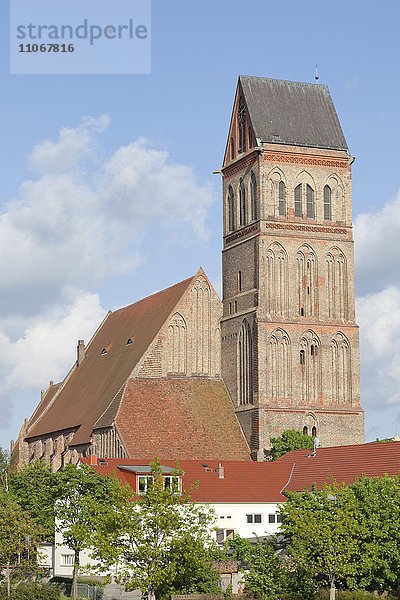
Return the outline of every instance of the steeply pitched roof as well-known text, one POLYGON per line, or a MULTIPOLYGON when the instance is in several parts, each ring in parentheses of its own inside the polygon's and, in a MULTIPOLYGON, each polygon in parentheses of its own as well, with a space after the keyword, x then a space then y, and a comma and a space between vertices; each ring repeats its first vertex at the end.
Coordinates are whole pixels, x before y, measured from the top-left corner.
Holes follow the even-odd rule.
POLYGON ((385 442, 325 448, 319 448, 314 457, 310 456, 313 451, 301 450, 289 452, 276 462, 295 464, 291 479, 286 489, 290 491, 300 491, 311 488, 313 484, 320 488, 325 482, 351 483, 357 478, 363 475, 370 477, 377 477, 385 475, 400 475, 400 442, 385 442))
MULTIPOLYGON (((282 502, 286 499, 280 492, 288 480, 292 466, 290 463, 271 463, 247 461, 213 461, 179 460, 179 466, 183 471, 183 486, 187 491, 191 490, 190 495, 193 501, 204 503, 231 503, 241 503, 245 502, 266 503, 282 502), (223 466, 224 472, 224 479, 219 478, 216 470, 220 462, 223 466)), ((93 466, 102 475, 110 475, 114 474, 124 483, 128 483, 135 491, 136 487, 135 481, 136 474, 125 470, 123 466, 140 466, 149 465, 149 460, 142 457, 138 459, 108 459, 107 464, 93 466)), ((161 466, 177 467, 175 461, 161 458, 161 466)), ((89 465, 89 458, 81 460, 89 465)), ((156 457, 151 457, 151 461, 156 457)), ((147 472, 152 472, 148 468, 147 472)))
POLYGON ((130 456, 140 456, 151 461, 156 455, 171 459, 191 459, 250 460, 250 450, 234 413, 232 403, 222 380, 202 377, 189 378, 133 379, 128 381, 116 419, 116 423, 126 449, 130 456))
POLYGON ((134 368, 195 277, 191 277, 169 288, 109 314, 94 336, 86 350, 86 357, 79 366, 74 367, 54 396, 54 401, 47 406, 47 410, 29 430, 27 437, 31 438, 49 433, 73 428, 77 428, 72 441, 72 446, 89 442, 94 425, 107 410, 126 381, 134 368), (127 345, 128 338, 134 343, 127 345), (103 348, 107 352, 102 354, 103 348))
POLYGON ((328 87, 324 85, 295 82, 248 76, 240 76, 239 81, 242 88, 255 136, 264 142, 294 145, 339 150, 347 150, 347 146, 328 87))

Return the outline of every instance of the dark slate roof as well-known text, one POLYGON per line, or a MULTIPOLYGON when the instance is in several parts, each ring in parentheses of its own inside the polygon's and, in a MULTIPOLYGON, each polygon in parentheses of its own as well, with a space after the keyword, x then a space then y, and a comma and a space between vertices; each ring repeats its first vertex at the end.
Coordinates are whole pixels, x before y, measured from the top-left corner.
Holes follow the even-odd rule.
POLYGON ((248 76, 240 76, 239 80, 243 91, 250 118, 254 129, 255 137, 264 142, 340 150, 347 150, 347 146, 328 87, 324 85, 279 80, 248 76))

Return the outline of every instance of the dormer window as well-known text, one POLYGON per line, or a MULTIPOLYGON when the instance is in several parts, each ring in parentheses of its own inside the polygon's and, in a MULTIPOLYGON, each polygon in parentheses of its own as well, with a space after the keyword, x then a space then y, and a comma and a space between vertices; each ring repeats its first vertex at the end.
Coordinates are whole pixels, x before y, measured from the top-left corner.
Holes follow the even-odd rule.
POLYGON ((139 475, 137 478, 137 491, 138 495, 142 495, 146 494, 153 484, 153 476, 151 475, 139 475))
POLYGON ((134 344, 133 343, 133 342, 132 338, 128 338, 128 339, 126 343, 127 346, 130 345, 134 344))
MULTIPOLYGON (((171 475, 163 475, 163 489, 171 492, 172 493, 180 493, 180 489, 181 479, 179 476, 171 475)), ((153 484, 154 480, 153 475, 138 475, 137 480, 137 491, 138 495, 143 495, 147 493, 151 488, 153 484)))

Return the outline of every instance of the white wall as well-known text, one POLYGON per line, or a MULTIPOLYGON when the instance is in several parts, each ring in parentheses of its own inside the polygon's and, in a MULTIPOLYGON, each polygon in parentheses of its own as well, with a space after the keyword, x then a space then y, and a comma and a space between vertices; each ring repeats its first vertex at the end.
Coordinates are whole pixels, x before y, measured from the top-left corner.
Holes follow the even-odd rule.
MULTIPOLYGON (((262 537, 266 535, 271 535, 276 534, 279 530, 279 523, 269 523, 269 515, 276 515, 279 511, 279 504, 275 503, 212 503, 203 505, 205 508, 210 507, 215 513, 216 519, 212 529, 234 530, 234 532, 244 538, 262 537), (246 514, 261 514, 261 523, 247 523, 246 514)), ((71 555, 73 563, 73 552, 62 544, 63 540, 61 533, 56 533, 55 540, 56 547, 54 551, 54 576, 72 577, 73 566, 64 565, 63 555, 71 555)), ((80 561, 81 567, 93 566, 95 563, 91 560, 89 552, 85 551, 80 553, 80 561)), ((218 533, 214 530, 212 534, 215 540, 218 533)))

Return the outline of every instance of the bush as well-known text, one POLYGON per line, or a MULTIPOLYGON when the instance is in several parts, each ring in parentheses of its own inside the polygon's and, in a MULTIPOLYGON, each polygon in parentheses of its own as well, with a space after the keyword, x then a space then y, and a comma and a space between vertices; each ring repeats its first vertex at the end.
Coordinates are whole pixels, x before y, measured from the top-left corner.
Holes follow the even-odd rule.
MULTIPOLYGON (((342 590, 338 590, 336 596, 338 600, 377 600, 378 596, 370 592, 360 590, 356 591, 342 590)), ((318 600, 329 600, 329 590, 325 589, 318 592, 316 598, 318 600)), ((384 600, 398 600, 393 596, 386 596, 384 600)))
MULTIPOLYGON (((12 587, 12 600, 61 600, 61 595, 58 588, 49 584, 33 583, 25 584, 23 583, 12 587)), ((0 600, 6 600, 7 597, 5 585, 0 587, 0 600)))

